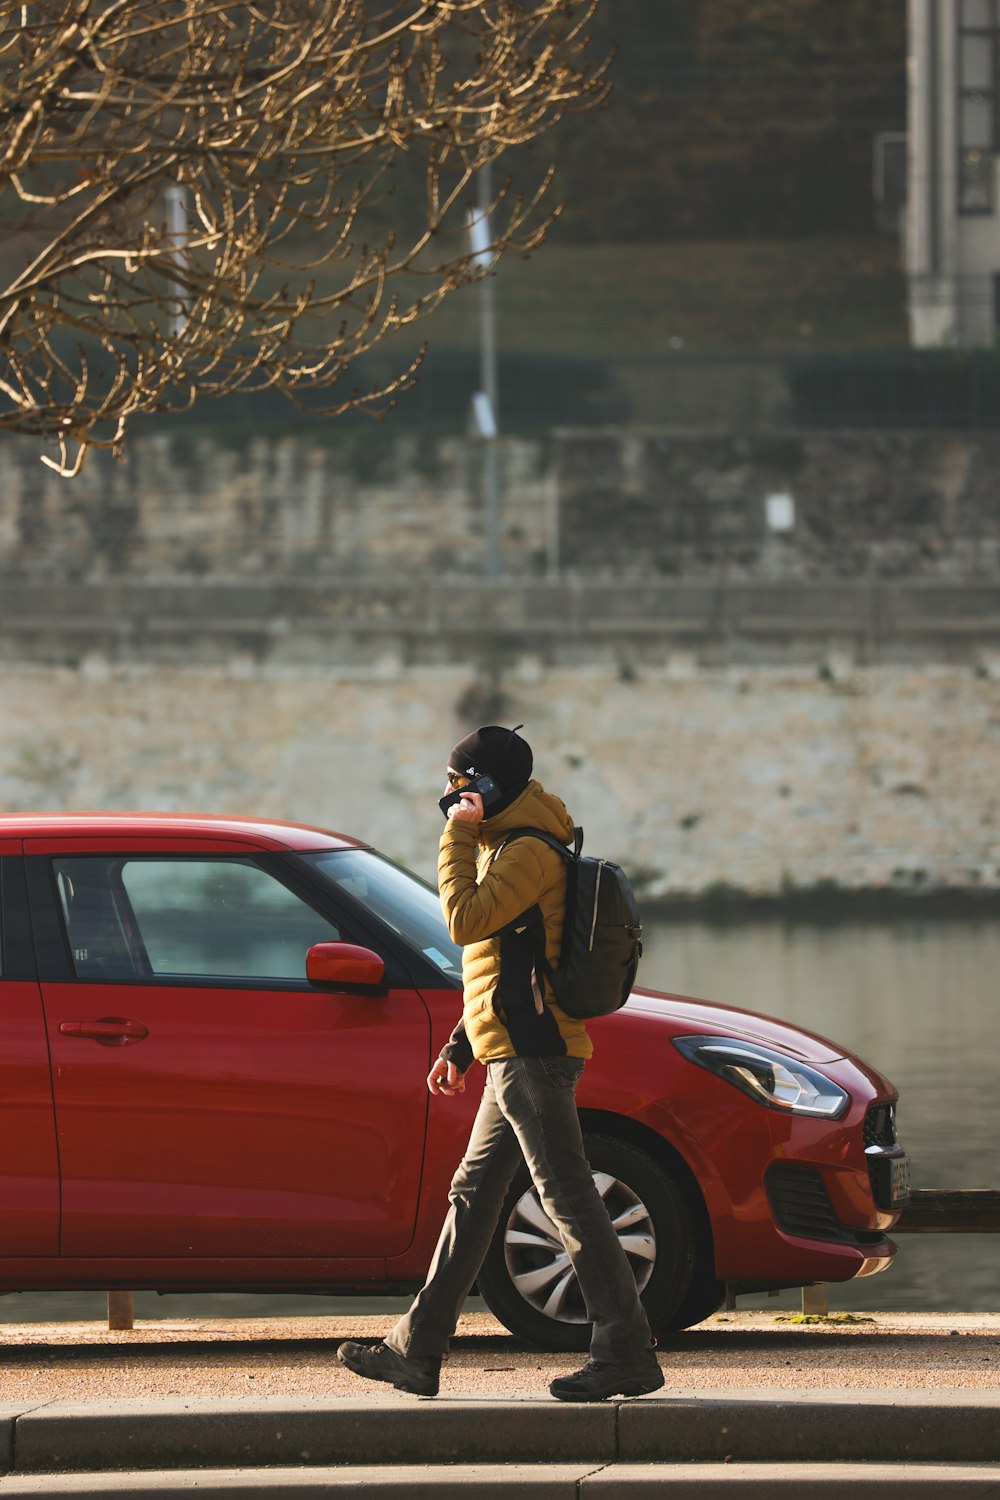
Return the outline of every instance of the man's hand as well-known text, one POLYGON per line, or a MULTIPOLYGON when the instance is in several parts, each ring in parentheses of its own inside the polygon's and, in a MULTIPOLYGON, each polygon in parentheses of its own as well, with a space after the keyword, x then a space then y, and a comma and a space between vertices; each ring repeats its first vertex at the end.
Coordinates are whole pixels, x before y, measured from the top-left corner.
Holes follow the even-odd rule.
POLYGON ((465 1076, 454 1063, 437 1058, 427 1078, 427 1086, 432 1095, 452 1097, 456 1094, 464 1092, 465 1084, 465 1076))
POLYGON ((484 816, 484 809, 482 797, 477 793, 463 793, 461 801, 450 806, 447 810, 447 819, 479 825, 484 816))

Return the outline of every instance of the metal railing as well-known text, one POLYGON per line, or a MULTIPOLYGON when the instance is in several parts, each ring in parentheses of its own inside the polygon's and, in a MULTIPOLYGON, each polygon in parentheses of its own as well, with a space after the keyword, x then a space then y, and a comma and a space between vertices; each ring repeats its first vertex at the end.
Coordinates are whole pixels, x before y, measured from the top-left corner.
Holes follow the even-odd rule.
MULTIPOLYGON (((918 1189, 913 1191, 892 1233, 893 1237, 908 1234, 971 1234, 1000 1233, 1000 1189, 918 1189)), ((829 1310, 828 1285, 821 1283, 802 1288, 802 1313, 807 1316, 826 1316, 829 1310)))
POLYGON ((914 1189, 892 1234, 987 1233, 1000 1233, 1000 1190, 990 1189, 914 1189))

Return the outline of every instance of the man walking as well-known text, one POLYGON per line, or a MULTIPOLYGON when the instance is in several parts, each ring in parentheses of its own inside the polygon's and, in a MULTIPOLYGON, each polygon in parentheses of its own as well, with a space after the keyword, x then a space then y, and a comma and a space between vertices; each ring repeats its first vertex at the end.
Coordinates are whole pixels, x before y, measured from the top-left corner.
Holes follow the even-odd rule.
POLYGON ((533 752, 516 730, 486 725, 456 744, 448 760, 448 783, 458 793, 484 775, 497 785, 488 807, 474 789, 449 806, 439 851, 439 892, 451 935, 463 948, 464 1009, 461 1020, 427 1078, 430 1093, 448 1097, 464 1091, 464 1075, 475 1059, 487 1067, 486 1085, 467 1149, 450 1187, 450 1206, 425 1284, 405 1315, 375 1349, 352 1341, 340 1344, 338 1359, 356 1373, 417 1395, 437 1395, 441 1360, 496 1229, 507 1190, 523 1155, 542 1204, 558 1229, 592 1321, 591 1358, 580 1371, 554 1380, 549 1391, 560 1401, 592 1401, 651 1392, 664 1384, 632 1272, 586 1162, 574 1092, 593 1047, 584 1024, 563 1012, 536 964, 538 933, 544 931, 546 968, 558 963, 566 896, 566 864, 558 852, 534 837, 503 843, 514 829, 536 828, 570 844, 575 828, 563 803, 532 779, 533 752))

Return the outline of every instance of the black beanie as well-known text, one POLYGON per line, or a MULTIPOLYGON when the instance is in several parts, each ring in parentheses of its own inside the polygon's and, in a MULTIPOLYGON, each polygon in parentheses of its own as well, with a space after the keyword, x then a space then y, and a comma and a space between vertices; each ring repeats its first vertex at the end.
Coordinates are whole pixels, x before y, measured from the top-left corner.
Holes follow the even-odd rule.
POLYGON ((513 729, 491 725, 481 727, 457 743, 450 753, 448 764, 452 770, 459 772, 491 775, 503 792, 519 791, 526 786, 532 774, 533 758, 529 744, 516 733, 521 725, 513 729))

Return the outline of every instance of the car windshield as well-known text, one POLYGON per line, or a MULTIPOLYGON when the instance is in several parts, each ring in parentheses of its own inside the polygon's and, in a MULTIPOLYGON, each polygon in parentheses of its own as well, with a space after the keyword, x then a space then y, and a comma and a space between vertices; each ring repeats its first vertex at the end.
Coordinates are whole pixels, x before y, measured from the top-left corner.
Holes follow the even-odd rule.
POLYGON ((359 849, 342 849, 302 854, 302 859, 338 889, 351 896, 423 954, 431 963, 450 979, 460 979, 462 971, 461 948, 451 940, 441 910, 437 893, 432 887, 409 871, 371 850, 359 849))

